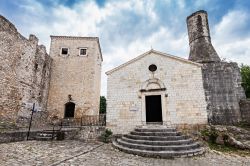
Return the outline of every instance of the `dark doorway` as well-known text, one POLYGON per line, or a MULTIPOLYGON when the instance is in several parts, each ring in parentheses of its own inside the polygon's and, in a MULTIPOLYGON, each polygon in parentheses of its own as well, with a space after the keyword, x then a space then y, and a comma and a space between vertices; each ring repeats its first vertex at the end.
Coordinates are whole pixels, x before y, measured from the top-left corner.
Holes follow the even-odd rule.
POLYGON ((161 96, 159 95, 154 95, 152 96, 146 96, 146 122, 162 122, 162 113, 161 96))
POLYGON ((63 117, 68 118, 73 118, 74 117, 75 105, 73 102, 69 102, 65 104, 65 116, 63 117))

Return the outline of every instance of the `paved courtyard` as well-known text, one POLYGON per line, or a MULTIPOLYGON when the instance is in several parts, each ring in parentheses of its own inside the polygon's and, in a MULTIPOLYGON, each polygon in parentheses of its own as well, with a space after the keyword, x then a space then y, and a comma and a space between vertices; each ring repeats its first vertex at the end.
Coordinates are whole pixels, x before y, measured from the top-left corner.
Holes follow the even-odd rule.
POLYGON ((97 165, 106 166, 127 166, 125 165, 134 166, 158 166, 169 165, 173 166, 182 165, 180 166, 190 165, 194 166, 195 165, 199 166, 200 165, 204 166, 209 165, 214 166, 218 165, 223 166, 235 165, 239 166, 250 165, 250 156, 244 157, 236 155, 219 153, 221 152, 210 151, 203 156, 196 157, 192 158, 180 158, 171 160, 163 159, 146 158, 129 154, 124 153, 117 150, 113 148, 110 144, 95 143, 85 143, 77 141, 59 141, 51 142, 29 141, 19 142, 3 144, 0 144, 0 166, 10 166, 14 165, 18 166, 31 165, 50 165, 57 166, 55 165, 64 166, 68 165, 99 166, 97 165))

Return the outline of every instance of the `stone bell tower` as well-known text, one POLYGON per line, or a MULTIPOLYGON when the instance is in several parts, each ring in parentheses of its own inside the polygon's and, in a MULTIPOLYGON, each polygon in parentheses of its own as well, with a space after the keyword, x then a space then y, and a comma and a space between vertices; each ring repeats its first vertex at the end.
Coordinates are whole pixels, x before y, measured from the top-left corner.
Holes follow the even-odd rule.
POLYGON ((189 40, 190 49, 189 60, 197 62, 218 62, 221 60, 220 59, 211 42, 209 27, 208 23, 207 12, 203 10, 201 10, 194 13, 187 17, 187 24, 189 40))
POLYGON ((207 104, 208 118, 209 123, 214 124, 236 124, 242 120, 239 103, 241 99, 245 99, 244 91, 241 85, 241 77, 240 70, 237 63, 231 61, 230 63, 221 61, 211 42, 207 15, 207 11, 201 10, 194 13, 187 17, 187 25, 189 38, 190 52, 189 56, 189 60, 200 63, 202 64, 203 86, 204 87, 207 104))

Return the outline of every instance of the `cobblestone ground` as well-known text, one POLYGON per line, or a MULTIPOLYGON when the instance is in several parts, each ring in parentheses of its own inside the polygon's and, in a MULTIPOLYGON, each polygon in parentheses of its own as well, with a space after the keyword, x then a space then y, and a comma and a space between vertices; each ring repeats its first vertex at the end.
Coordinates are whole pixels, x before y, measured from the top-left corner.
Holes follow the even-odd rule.
POLYGON ((204 156, 202 156, 191 158, 179 158, 171 160, 163 159, 146 158, 129 154, 124 153, 117 150, 113 148, 110 144, 95 143, 85 143, 77 141, 65 141, 51 142, 29 141, 24 142, 20 142, 4 144, 0 144, 0 166, 23 165, 58 165, 63 166, 70 165, 74 166, 78 165, 89 166, 127 166, 125 165, 134 166, 161 166, 170 165, 175 166, 179 165, 184 166, 188 165, 193 166, 197 165, 206 166, 217 166, 215 165, 224 166, 235 165, 240 166, 244 165, 249 166, 250 164, 250 157, 244 157, 236 155, 228 154, 224 154, 219 152, 211 151, 207 152, 204 156))

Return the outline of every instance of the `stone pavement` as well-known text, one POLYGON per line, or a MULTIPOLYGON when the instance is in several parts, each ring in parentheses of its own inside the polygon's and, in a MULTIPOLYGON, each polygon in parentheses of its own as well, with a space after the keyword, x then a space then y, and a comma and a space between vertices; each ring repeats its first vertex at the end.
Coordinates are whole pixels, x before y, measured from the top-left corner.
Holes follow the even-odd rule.
POLYGON ((111 144, 103 144, 98 142, 94 143, 86 143, 78 141, 72 141, 57 141, 51 142, 29 141, 10 143, 4 144, 0 144, 0 165, 3 166, 16 166, 37 165, 66 166, 70 165, 74 166, 78 165, 87 166, 100 166, 98 165, 107 166, 163 166, 167 165, 176 166, 184 166, 188 165, 197 166, 201 165, 202 166, 215 166, 217 165, 222 166, 235 165, 239 166, 250 165, 250 156, 244 157, 236 155, 219 153, 221 152, 210 151, 203 156, 196 157, 192 158, 179 158, 170 160, 162 159, 146 158, 129 154, 124 153, 117 150, 112 147, 111 144))

